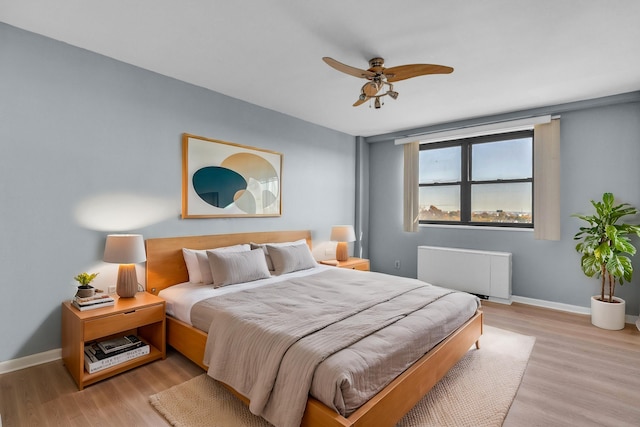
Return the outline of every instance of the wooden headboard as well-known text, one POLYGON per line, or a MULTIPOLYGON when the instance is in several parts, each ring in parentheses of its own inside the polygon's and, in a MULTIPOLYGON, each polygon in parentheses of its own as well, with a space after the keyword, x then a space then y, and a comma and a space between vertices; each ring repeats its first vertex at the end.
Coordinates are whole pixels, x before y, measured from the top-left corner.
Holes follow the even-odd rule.
POLYGON ((146 239, 146 290, 151 293, 156 294, 160 291, 170 286, 189 281, 188 275, 181 248, 198 249, 209 249, 251 242, 259 243, 286 242, 306 239, 308 246, 312 248, 311 233, 308 229, 297 231, 277 231, 242 233, 214 235, 189 236, 146 239))

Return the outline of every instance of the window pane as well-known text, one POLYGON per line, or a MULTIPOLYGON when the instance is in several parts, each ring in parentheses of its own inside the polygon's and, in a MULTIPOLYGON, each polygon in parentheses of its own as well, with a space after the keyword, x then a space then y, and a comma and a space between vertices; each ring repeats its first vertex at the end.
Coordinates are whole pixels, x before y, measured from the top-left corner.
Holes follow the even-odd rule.
POLYGON ((522 138, 495 142, 472 144, 472 181, 478 181, 505 179, 511 179, 532 178, 532 138, 522 138))
POLYGON ((419 183, 437 183, 458 182, 462 179, 460 177, 461 171, 461 146, 444 148, 421 150, 419 156, 419 183))
POLYGON ((532 205, 531 201, 532 187, 532 183, 507 183, 503 184, 475 184, 471 186, 471 222, 489 222, 532 223, 532 205))
POLYGON ((456 185, 452 186, 439 186, 421 187, 419 190, 419 220, 438 221, 460 221, 460 186, 456 185))

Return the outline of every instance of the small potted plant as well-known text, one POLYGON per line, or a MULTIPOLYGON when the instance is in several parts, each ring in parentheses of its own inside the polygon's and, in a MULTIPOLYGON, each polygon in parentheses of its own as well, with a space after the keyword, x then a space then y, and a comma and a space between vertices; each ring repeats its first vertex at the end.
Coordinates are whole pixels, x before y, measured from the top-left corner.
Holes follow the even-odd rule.
POLYGON ((576 245, 576 249, 581 255, 581 269, 587 277, 596 277, 601 279, 601 294, 591 297, 591 320, 593 325, 606 329, 616 330, 625 328, 625 300, 614 296, 616 281, 621 285, 632 280, 633 267, 630 258, 636 253, 636 249, 627 236, 635 234, 640 237, 640 226, 621 223, 618 222, 625 216, 638 214, 638 210, 627 203, 614 205, 614 197, 612 193, 604 193, 601 202, 590 201, 597 213, 590 215, 573 214, 589 224, 580 228, 573 238, 581 241, 576 245))
POLYGON ((90 274, 83 272, 73 278, 79 283, 78 290, 76 296, 81 298, 93 296, 95 293, 95 288, 89 285, 95 278, 99 273, 94 273, 90 274))

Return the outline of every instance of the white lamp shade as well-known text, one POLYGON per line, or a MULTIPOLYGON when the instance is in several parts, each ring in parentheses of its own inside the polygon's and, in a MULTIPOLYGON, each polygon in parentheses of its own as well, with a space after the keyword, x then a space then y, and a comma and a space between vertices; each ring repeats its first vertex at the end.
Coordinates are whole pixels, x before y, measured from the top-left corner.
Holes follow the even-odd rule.
POLYGON ((121 264, 131 264, 143 262, 146 260, 146 254, 142 235, 136 234, 119 234, 115 235, 108 235, 106 241, 103 259, 105 262, 121 264))
POLYGON ((330 240, 334 241, 343 242, 352 242, 356 240, 355 232, 353 226, 349 225, 338 225, 332 227, 331 235, 330 240))

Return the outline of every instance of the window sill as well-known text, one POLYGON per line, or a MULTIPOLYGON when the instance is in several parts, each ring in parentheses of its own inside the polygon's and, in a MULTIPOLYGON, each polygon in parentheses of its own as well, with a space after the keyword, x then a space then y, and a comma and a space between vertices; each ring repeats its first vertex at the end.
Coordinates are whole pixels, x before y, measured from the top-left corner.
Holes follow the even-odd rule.
POLYGON ((535 230, 532 228, 506 227, 482 226, 465 225, 443 224, 420 224, 418 228, 439 228, 460 229, 464 229, 485 231, 499 231, 522 232, 532 232, 535 230))

